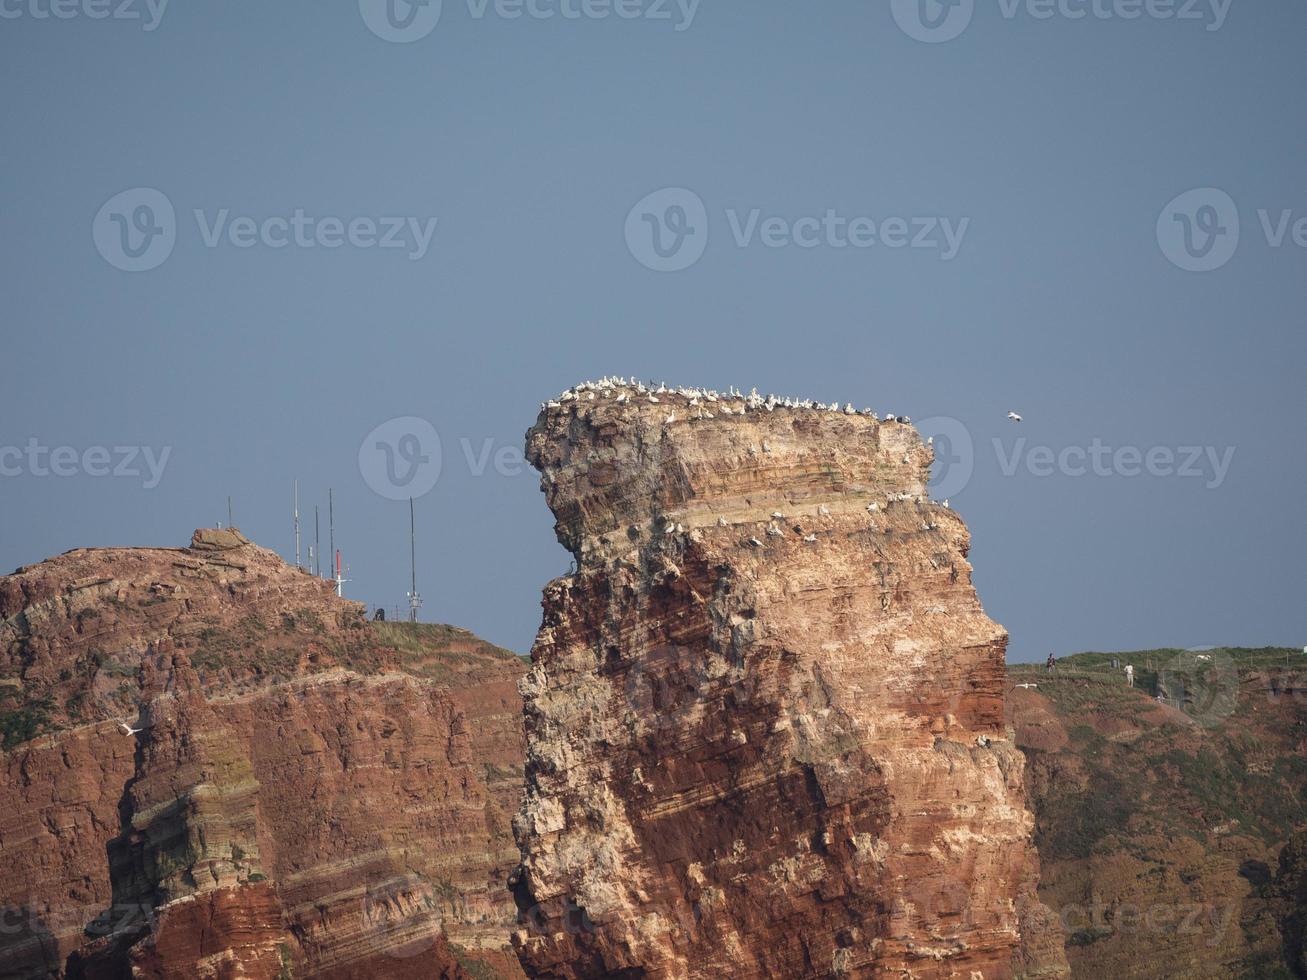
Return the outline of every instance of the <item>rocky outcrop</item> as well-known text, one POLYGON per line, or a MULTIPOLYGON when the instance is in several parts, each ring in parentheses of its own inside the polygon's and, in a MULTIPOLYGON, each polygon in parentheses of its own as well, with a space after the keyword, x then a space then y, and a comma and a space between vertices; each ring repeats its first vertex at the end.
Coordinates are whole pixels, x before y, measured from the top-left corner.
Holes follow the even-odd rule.
POLYGON ((0 579, 0 664, 9 740, 0 792, 0 884, 8 927, 0 937, 0 973, 7 976, 156 977, 327 977, 521 975, 505 945, 515 912, 503 881, 518 858, 508 825, 519 795, 512 774, 522 755, 515 683, 524 670, 517 658, 452 627, 366 623, 359 605, 336 598, 330 584, 297 570, 232 531, 201 531, 188 549, 83 549, 0 579), (142 729, 129 738, 117 722, 142 729))
POLYGON ((526 438, 561 540, 576 559, 576 572, 549 583, 529 674, 523 681, 528 744, 526 797, 515 827, 523 858, 513 883, 525 926, 513 937, 528 974, 546 977, 1058 976, 1066 967, 1034 890, 1038 872, 1023 795, 1023 761, 1004 725, 1004 631, 984 615, 971 584, 967 530, 956 513, 925 498, 931 452, 908 423, 845 410, 603 383, 578 387, 546 407, 526 438))

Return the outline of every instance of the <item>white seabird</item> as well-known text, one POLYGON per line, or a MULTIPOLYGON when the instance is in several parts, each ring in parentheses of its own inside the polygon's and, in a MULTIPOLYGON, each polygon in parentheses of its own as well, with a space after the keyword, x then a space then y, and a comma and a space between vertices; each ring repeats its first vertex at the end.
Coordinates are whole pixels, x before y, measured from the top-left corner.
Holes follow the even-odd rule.
POLYGON ((132 736, 144 730, 140 728, 133 728, 122 722, 118 722, 119 726, 127 736, 132 736))
POLYGON ((1014 411, 1009 411, 1007 414, 1007 420, 1014 422, 1022 422, 1023 420, 1022 416, 1014 411))

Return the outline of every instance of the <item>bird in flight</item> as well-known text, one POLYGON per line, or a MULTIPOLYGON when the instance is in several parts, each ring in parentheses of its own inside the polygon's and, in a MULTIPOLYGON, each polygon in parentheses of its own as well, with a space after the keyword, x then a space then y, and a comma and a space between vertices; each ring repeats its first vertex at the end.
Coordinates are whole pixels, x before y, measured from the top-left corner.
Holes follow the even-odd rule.
POLYGON ((1020 688, 1027 689, 1039 687, 1037 683, 1029 682, 1015 684, 1013 689, 1020 688))
POLYGON ((1014 422, 1022 422, 1023 420, 1022 416, 1014 411, 1009 411, 1007 414, 1007 420, 1014 422))
POLYGON ((130 736, 134 735, 142 731, 144 729, 138 728, 133 728, 122 722, 118 722, 119 726, 125 735, 130 736))

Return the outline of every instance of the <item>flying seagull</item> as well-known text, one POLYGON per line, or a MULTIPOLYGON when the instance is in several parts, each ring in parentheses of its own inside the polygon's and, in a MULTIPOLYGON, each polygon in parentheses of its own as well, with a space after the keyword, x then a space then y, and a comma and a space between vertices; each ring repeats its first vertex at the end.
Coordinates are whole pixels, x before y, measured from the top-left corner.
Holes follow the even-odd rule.
POLYGON ((1022 422, 1023 420, 1022 416, 1014 411, 1009 411, 1007 414, 1007 420, 1014 422, 1022 422))
POLYGON ((143 731, 143 729, 137 728, 132 728, 124 722, 118 722, 119 726, 127 736, 131 736, 143 731))
POLYGON ((1033 688, 1037 688, 1039 684, 1032 682, 1028 682, 1024 683, 1019 683, 1015 685, 1013 689, 1018 688, 1028 689, 1033 688))

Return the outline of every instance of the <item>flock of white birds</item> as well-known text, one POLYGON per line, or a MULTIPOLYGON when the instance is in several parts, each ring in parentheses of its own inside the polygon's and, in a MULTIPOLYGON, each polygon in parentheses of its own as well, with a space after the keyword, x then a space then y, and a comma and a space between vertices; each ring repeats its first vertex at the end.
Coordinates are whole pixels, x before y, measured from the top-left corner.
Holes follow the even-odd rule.
POLYGON ((869 408, 857 409, 850 403, 827 403, 772 394, 760 395, 755 388, 747 394, 732 386, 724 392, 700 387, 670 387, 663 383, 645 383, 635 378, 611 377, 583 382, 565 391, 558 398, 541 403, 541 411, 560 408, 569 402, 611 399, 618 404, 625 404, 633 400, 643 400, 650 404, 660 404, 661 397, 678 396, 686 401, 687 407, 700 409, 699 418, 713 418, 713 411, 724 415, 745 414, 749 411, 773 411, 778 408, 799 409, 868 416, 878 421, 892 421, 908 424, 911 419, 888 412, 883 418, 869 408))
MULTIPOLYGON (((910 424, 911 418, 890 412, 882 416, 869 408, 856 409, 852 403, 835 401, 829 403, 772 394, 760 395, 755 387, 747 395, 732 385, 725 392, 699 387, 669 387, 663 382, 646 384, 634 377, 607 376, 596 381, 586 381, 569 388, 557 398, 541 403, 541 412, 562 407, 567 403, 611 399, 618 404, 625 404, 634 399, 659 405, 661 396, 675 395, 685 400, 687 407, 698 409, 695 418, 713 418, 715 412, 725 415, 737 414, 743 415, 750 411, 773 411, 778 408, 808 410, 866 416, 874 420, 910 424)), ((1024 418, 1014 411, 1008 411, 1008 421, 1021 422, 1024 418)), ((665 420, 669 423, 676 421, 676 413, 670 413, 665 420)))

